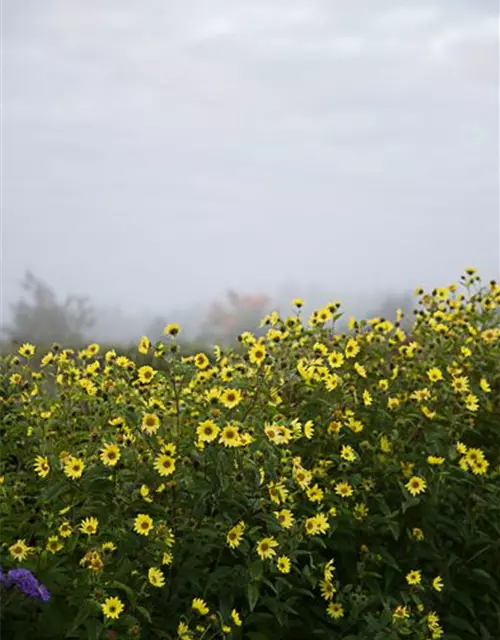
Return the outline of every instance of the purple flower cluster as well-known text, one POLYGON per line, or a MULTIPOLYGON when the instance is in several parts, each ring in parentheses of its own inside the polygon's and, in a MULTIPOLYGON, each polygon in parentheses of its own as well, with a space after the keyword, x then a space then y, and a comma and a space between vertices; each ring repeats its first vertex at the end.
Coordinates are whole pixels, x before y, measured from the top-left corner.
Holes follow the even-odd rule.
POLYGON ((30 571, 25 569, 13 569, 4 574, 0 566, 0 585, 8 589, 16 586, 20 592, 32 598, 36 598, 46 603, 50 598, 50 594, 46 586, 40 583, 30 571))

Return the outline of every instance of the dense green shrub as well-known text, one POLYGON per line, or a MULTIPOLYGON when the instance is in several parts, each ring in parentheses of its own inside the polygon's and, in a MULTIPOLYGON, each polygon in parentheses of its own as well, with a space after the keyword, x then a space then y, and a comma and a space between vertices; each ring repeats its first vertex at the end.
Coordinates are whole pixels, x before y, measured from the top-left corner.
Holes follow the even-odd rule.
POLYGON ((177 327, 167 326, 165 342, 153 346, 143 337, 136 353, 125 356, 92 344, 80 351, 61 350, 45 352, 37 369, 30 366, 34 347, 23 344, 18 355, 4 358, 1 375, 2 415, 1 505, 3 570, 28 569, 38 582, 20 574, 2 575, 2 632, 9 638, 203 638, 388 640, 399 638, 498 639, 500 635, 500 448, 499 444, 500 374, 499 286, 494 283, 482 288, 472 270, 463 277, 464 295, 453 285, 421 296, 413 327, 405 334, 400 313, 393 322, 379 318, 350 323, 350 334, 335 333, 340 308, 333 302, 301 322, 301 300, 287 319, 272 314, 264 319, 265 337, 243 334, 241 352, 186 355, 176 349, 177 327), (50 599, 42 598, 41 583, 50 593, 50 599))

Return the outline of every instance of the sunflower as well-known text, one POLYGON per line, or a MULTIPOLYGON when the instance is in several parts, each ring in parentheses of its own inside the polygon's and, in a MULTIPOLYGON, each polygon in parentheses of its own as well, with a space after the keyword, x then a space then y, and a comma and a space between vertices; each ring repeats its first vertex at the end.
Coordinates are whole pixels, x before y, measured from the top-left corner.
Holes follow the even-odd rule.
POLYGON ((235 626, 239 627, 243 625, 242 624, 241 618, 239 614, 236 609, 233 609, 231 612, 231 617, 233 622, 235 626))
POLYGON ((210 362, 206 354, 202 353, 199 353, 194 356, 194 363, 197 368, 203 370, 209 367, 210 363, 210 362))
POLYGON ((406 576, 406 580, 409 585, 419 585, 421 582, 421 571, 417 570, 411 570, 406 576))
POLYGON ((422 478, 418 476, 412 476, 406 485, 405 485, 409 493, 414 497, 426 491, 427 485, 426 481, 422 478))
POLYGON ((62 538, 66 538, 72 535, 73 530, 70 523, 68 521, 64 521, 59 527, 58 530, 59 534, 62 538))
POLYGON ((166 477, 174 473, 176 463, 174 458, 166 454, 159 454, 155 459, 153 466, 160 476, 166 477))
POLYGON ((33 344, 29 343, 25 343, 20 346, 18 353, 22 356, 26 358, 31 358, 35 353, 35 347, 33 344))
POLYGON ((274 512, 274 516, 275 515, 281 527, 285 529, 289 529, 293 526, 294 520, 294 516, 291 510, 287 509, 282 509, 282 510, 274 512))
POLYGON ((354 449, 350 446, 348 445, 342 445, 340 454, 341 458, 349 462, 353 462, 356 458, 356 453, 354 449))
POLYGON ((141 430, 149 435, 153 435, 157 432, 160 425, 160 419, 156 414, 152 413, 144 413, 142 419, 141 426, 141 430))
POLYGON ((344 610, 341 604, 332 602, 331 601, 327 607, 327 613, 331 618, 335 619, 339 619, 343 617, 344 615, 344 610))
POLYGON ((222 431, 220 437, 218 441, 226 447, 238 447, 240 444, 240 435, 237 427, 227 426, 222 431))
POLYGON ((345 498, 349 497, 353 494, 353 490, 349 483, 345 482, 340 482, 335 485, 335 493, 343 498, 345 498))
POLYGON ((81 477, 83 473, 85 466, 83 460, 74 457, 70 455, 65 459, 64 466, 64 471, 65 475, 72 479, 77 479, 81 477))
POLYGON ((219 427, 210 419, 200 423, 196 431, 199 442, 211 442, 216 439, 217 436, 220 431, 219 427))
POLYGON ((272 537, 266 537, 260 540, 257 545, 257 552, 259 556, 262 560, 271 558, 276 555, 275 547, 278 547, 278 543, 275 538, 271 536, 272 537))
POLYGON ((336 594, 336 589, 330 580, 325 579, 320 581, 320 593, 324 600, 328 601, 333 599, 335 592, 336 594))
POLYGON ((151 366, 146 365, 138 368, 138 377, 141 383, 146 384, 150 383, 154 376, 155 376, 156 372, 151 366))
POLYGON ((116 444, 107 444, 102 450, 101 448, 100 458, 104 465, 112 467, 116 465, 119 460, 121 455, 119 448, 116 444))
POLYGON ((36 456, 34 464, 33 464, 35 472, 42 478, 46 478, 50 471, 49 461, 47 457, 40 456, 36 456))
POLYGON ((160 588, 165 585, 165 578, 163 573, 160 569, 155 567, 151 567, 148 572, 148 579, 149 583, 155 587, 160 588))
POLYGON ((244 522, 240 521, 240 522, 229 530, 226 537, 226 541, 229 547, 233 549, 238 547, 241 543, 245 530, 245 526, 244 522))
POLYGON ((242 394, 239 390, 231 389, 227 389, 221 394, 220 401, 225 407, 229 408, 233 408, 239 404, 242 398, 242 394))
POLYGON ((179 334, 181 329, 180 325, 172 323, 168 323, 165 327, 163 331, 164 334, 173 336, 174 337, 179 334))
POLYGON ((253 363, 259 365, 262 363, 266 356, 266 351, 264 346, 260 344, 255 344, 249 351, 249 360, 253 363))
POLYGON ((440 592, 443 590, 444 586, 443 579, 439 576, 437 576, 433 579, 432 584, 433 588, 437 591, 440 592))
POLYGON ((199 598, 194 598, 192 602, 192 609, 199 613, 201 615, 207 615, 209 612, 209 608, 207 604, 203 599, 199 598))
POLYGON ((59 551, 63 548, 63 543, 59 540, 58 536, 52 536, 50 537, 49 537, 47 542, 46 549, 53 554, 57 553, 59 551))
POLYGON ((97 533, 99 523, 98 519, 93 517, 89 517, 82 520, 79 527, 81 532, 89 535, 93 535, 97 533))
POLYGON ((291 562, 288 556, 280 556, 277 560, 277 567, 278 569, 281 573, 286 574, 290 573, 291 567, 291 562))
POLYGON ((148 337, 146 336, 142 336, 139 343, 138 348, 139 353, 146 355, 148 352, 151 345, 151 343, 148 337))
POLYGON ((101 606, 103 612, 106 618, 117 619, 120 615, 124 609, 124 605, 118 597, 108 597, 101 606))
POLYGON ((154 527, 153 520, 149 515, 144 514, 140 514, 135 518, 133 527, 135 532, 141 535, 148 536, 150 532, 154 527))
POLYGON ((360 349, 359 345, 357 341, 353 339, 349 339, 347 343, 345 349, 344 354, 345 352, 345 357, 350 358, 354 358, 359 353, 360 349))
POLYGON ((25 560, 30 554, 34 553, 35 549, 31 547, 26 544, 24 539, 20 539, 9 547, 9 552, 12 557, 16 560, 21 562, 25 560))

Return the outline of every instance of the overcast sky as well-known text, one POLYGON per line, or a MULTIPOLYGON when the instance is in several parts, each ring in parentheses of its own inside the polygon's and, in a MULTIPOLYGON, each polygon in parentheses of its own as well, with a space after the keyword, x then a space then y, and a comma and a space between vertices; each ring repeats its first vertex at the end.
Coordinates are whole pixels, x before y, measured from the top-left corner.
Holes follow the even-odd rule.
POLYGON ((302 292, 310 283, 329 290, 410 289, 421 282, 433 285, 455 280, 467 264, 475 264, 489 278, 499 276, 498 1, 486 0, 3 0, 3 282, 4 306, 16 299, 24 269, 30 268, 62 294, 72 291, 89 294, 99 303, 117 303, 136 308, 171 308, 216 295, 228 286, 251 291, 272 291, 283 282, 295 283, 302 292))

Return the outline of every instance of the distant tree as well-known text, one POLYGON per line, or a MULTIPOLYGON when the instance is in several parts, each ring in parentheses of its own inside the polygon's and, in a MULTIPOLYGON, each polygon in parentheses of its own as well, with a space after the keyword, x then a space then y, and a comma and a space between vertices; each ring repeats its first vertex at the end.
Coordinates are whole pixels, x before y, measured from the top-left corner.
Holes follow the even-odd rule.
POLYGON ((376 307, 375 311, 369 314, 368 317, 378 317, 393 321, 394 321, 397 310, 400 309, 403 313, 402 327, 407 329, 411 325, 413 317, 413 312, 414 304, 412 296, 408 293, 400 295, 395 294, 389 295, 376 307))
POLYGON ((26 298, 21 299, 12 306, 13 319, 11 325, 3 329, 12 342, 31 341, 41 344, 56 342, 72 345, 78 344, 84 341, 86 330, 93 326, 95 319, 93 310, 87 298, 69 295, 64 301, 59 301, 51 288, 34 275, 31 271, 27 271, 21 284, 22 288, 26 294, 26 298))

